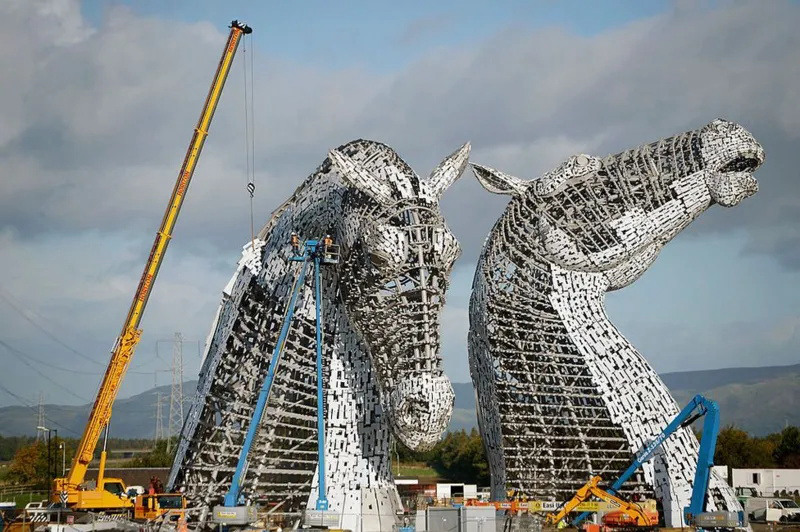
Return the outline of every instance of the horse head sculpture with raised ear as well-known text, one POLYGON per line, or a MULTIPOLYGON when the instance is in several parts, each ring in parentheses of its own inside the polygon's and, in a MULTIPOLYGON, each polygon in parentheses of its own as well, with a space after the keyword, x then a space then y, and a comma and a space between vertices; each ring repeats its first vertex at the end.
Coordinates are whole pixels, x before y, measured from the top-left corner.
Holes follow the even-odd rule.
POLYGON ((745 129, 734 123, 718 119, 703 128, 603 158, 582 154, 571 157, 554 170, 529 182, 475 163, 475 173, 482 185, 491 192, 511 195, 536 208, 536 224, 527 235, 535 235, 545 257, 568 270, 604 272, 609 280, 609 290, 627 286, 646 270, 662 247, 712 204, 732 207, 756 192, 759 186, 751 174, 764 160, 764 150, 745 129))
MULTIPOLYGON (((717 119, 702 128, 602 158, 582 154, 573 157, 538 179, 527 181, 484 166, 473 165, 476 176, 488 191, 512 196, 510 203, 488 237, 478 264, 471 296, 469 346, 471 375, 478 393, 478 418, 489 457, 494 497, 511 487, 533 498, 567 499, 592 475, 625 469, 637 451, 653 439, 678 412, 678 406, 649 364, 609 321, 604 309, 604 293, 630 285, 652 264, 661 248, 711 205, 733 206, 758 190, 752 174, 764 162, 764 150, 747 130, 731 122, 717 119)), ((624 492, 657 496, 663 503, 668 526, 681 526, 697 459, 697 441, 688 429, 681 430, 664 443, 655 460, 642 467, 642 474, 625 484, 624 492)), ((738 503, 731 490, 717 477, 711 483, 711 506, 735 509, 738 503)))
POLYGON ((390 433, 413 449, 429 449, 447 428, 454 401, 452 386, 442 370, 440 351, 440 318, 450 271, 460 251, 438 208, 441 195, 464 171, 471 147, 465 143, 422 180, 390 147, 374 141, 356 140, 331 151, 326 159, 275 212, 251 244, 246 245, 238 270, 227 287, 209 341, 195 401, 185 423, 169 485, 184 490, 192 506, 208 508, 218 503, 227 490, 260 387, 269 367, 299 263, 291 260, 290 234, 307 241, 329 235, 339 247, 339 262, 321 267, 323 376, 324 400, 320 405, 316 396, 315 305, 308 288, 300 299, 276 367, 270 393, 242 482, 243 491, 297 516, 314 507, 319 487, 317 414, 323 410, 325 474, 330 514, 339 514, 338 528, 357 530, 392 529, 402 506, 390 469, 390 433))
POLYGON ((465 144, 436 167, 425 180, 419 178, 411 168, 392 151, 377 158, 357 147, 334 150, 329 155, 330 161, 342 179, 350 184, 343 201, 345 222, 339 236, 343 249, 342 298, 353 325, 368 346, 379 380, 394 434, 411 449, 428 449, 438 440, 449 422, 454 397, 451 385, 442 370, 440 352, 440 319, 451 269, 460 252, 459 244, 445 223, 439 208, 440 195, 463 173, 469 154, 469 145, 465 144))

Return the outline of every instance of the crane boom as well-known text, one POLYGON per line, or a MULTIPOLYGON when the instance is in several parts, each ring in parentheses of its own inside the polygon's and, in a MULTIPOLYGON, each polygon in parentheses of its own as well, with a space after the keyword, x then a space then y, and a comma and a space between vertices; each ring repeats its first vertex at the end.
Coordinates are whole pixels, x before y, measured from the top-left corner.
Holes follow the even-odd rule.
MULTIPOLYGON (((103 429, 107 427, 111 416, 112 406, 141 334, 139 325, 161 265, 187 190, 201 152, 215 111, 242 35, 252 33, 251 28, 233 20, 228 39, 182 165, 148 259, 120 334, 114 346, 110 360, 68 475, 54 480, 54 491, 68 493, 68 504, 81 506, 81 501, 85 500, 88 506, 96 504, 88 501, 93 498, 83 496, 87 490, 79 490, 103 429)), ((100 495, 98 504, 107 504, 105 494, 100 495)), ((102 490, 102 485, 97 485, 97 491, 102 490)), ((101 459, 101 477, 104 460, 101 459)))

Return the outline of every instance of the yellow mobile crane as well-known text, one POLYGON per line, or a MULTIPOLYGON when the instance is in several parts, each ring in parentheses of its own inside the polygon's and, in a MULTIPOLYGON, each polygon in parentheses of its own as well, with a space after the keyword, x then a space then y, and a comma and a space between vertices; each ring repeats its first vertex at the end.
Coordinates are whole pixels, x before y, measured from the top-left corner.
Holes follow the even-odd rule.
POLYGON ((121 478, 105 478, 106 445, 112 406, 141 334, 138 328, 172 233, 217 105, 242 35, 252 33, 252 28, 235 20, 231 23, 229 36, 212 84, 177 179, 169 202, 120 335, 117 340, 92 410, 67 476, 55 479, 51 496, 53 502, 65 502, 67 506, 76 510, 130 510, 134 505, 125 495, 126 490, 121 478), (101 456, 96 487, 84 486, 85 476, 101 434, 105 428, 105 440, 101 456))

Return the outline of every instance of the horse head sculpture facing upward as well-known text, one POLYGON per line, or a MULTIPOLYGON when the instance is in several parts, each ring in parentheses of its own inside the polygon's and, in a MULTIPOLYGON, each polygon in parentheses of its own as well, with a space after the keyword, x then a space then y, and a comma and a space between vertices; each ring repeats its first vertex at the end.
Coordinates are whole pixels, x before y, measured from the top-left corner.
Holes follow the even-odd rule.
POLYGON ((339 514, 338 527, 355 530, 392 528, 401 505, 389 467, 389 433, 413 449, 431 448, 448 426, 454 399, 452 387, 441 368, 439 322, 449 275, 461 249, 442 218, 438 199, 466 168, 470 145, 459 148, 422 180, 390 147, 377 142, 357 139, 332 151, 314 173, 275 211, 252 244, 246 246, 237 271, 227 288, 207 347, 196 398, 185 424, 169 486, 184 489, 193 506, 214 506, 228 487, 239 450, 273 351, 298 268, 288 245, 292 232, 305 240, 330 236, 339 247, 338 263, 324 266, 321 271, 324 402, 319 406, 316 398, 315 345, 315 307, 311 289, 300 299, 281 355, 242 486, 247 493, 292 512, 312 507, 320 486, 317 469, 316 409, 324 407, 326 482, 330 512, 339 514))
POLYGON ((603 158, 582 154, 571 157, 554 170, 535 180, 527 181, 473 163, 476 175, 485 188, 492 192, 511 195, 536 210, 536 225, 529 234, 539 240, 541 251, 547 259, 569 270, 605 272, 611 289, 627 286, 646 270, 660 249, 713 203, 731 208, 759 189, 753 173, 764 161, 764 151, 751 134, 739 125, 719 119, 702 128, 603 158))
MULTIPOLYGON (((530 182, 481 165, 473 165, 476 176, 487 190, 513 197, 490 234, 478 263, 471 299, 469 345, 471 374, 477 389, 479 422, 488 451, 495 497, 510 487, 534 497, 568 497, 592 475, 621 469, 679 412, 673 397, 646 361, 609 321, 603 305, 605 292, 630 285, 652 264, 661 248, 713 204, 732 207, 758 190, 752 174, 764 161, 764 151, 752 135, 739 125, 718 119, 702 128, 602 158, 582 154, 571 157, 554 170, 530 182)), ((669 526, 679 526, 688 499, 698 443, 686 428, 666 442, 655 462, 646 464, 642 475, 626 484, 625 490, 657 495, 663 502, 669 526)), ((732 491, 716 478, 712 483, 713 504, 733 509, 737 503, 732 491)))

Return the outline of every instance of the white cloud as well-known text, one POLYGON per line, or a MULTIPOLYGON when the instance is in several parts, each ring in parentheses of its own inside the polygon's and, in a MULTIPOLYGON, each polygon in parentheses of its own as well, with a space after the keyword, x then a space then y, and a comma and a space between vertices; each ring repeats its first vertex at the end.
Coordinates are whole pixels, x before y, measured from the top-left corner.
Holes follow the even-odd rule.
MULTIPOLYGON (((3 299, 0 303, 0 337, 14 347, 36 358, 51 361, 54 365, 84 371, 86 375, 66 374, 56 371, 52 375, 82 397, 91 398, 106 364, 115 338, 120 331, 150 245, 145 239, 133 239, 126 233, 85 232, 68 238, 50 237, 34 241, 21 241, 7 230, 0 233, 0 263, 4 264, 3 299), (95 364, 73 353, 65 345, 94 360, 95 364)), ((180 249, 173 250, 158 279, 141 325, 144 333, 133 361, 134 370, 126 379, 123 391, 130 394, 153 386, 153 371, 168 369, 169 357, 164 361, 154 360, 156 341, 171 338, 175 331, 181 331, 188 340, 204 340, 220 298, 221 290, 236 262, 232 260, 222 269, 218 263, 180 249)), ((4 369, 3 382, 18 392, 33 396, 40 387, 51 388, 35 371, 19 363, 13 354, 0 347, 0 356, 4 369)), ((190 348, 185 358, 187 379, 194 378, 199 368, 199 359, 190 348)), ((65 401, 76 402, 76 397, 64 397, 65 401)), ((36 364, 39 369, 49 373, 48 368, 36 364)), ((162 374, 159 382, 166 383, 162 374)))
MULTIPOLYGON (((719 115, 744 123, 765 145, 768 160, 758 175, 762 190, 735 210, 708 212, 690 231, 703 236, 738 226, 749 235, 751 252, 775 257, 790 269, 800 266, 794 225, 800 211, 795 151, 800 117, 795 88, 800 85, 800 9, 795 3, 733 3, 711 10, 691 5, 590 37, 579 37, 557 28, 533 31, 515 27, 471 46, 429 48, 423 59, 400 71, 383 74, 299 65, 260 49, 256 51, 257 226, 320 163, 329 149, 359 136, 389 142, 422 174, 466 140, 473 142, 473 160, 530 179, 576 151, 604 154, 701 125, 719 115)), ((121 6, 107 9, 98 28, 81 17, 78 1, 58 0, 30 3, 17 0, 0 4, 0 95, 0 254, 4 275, 1 287, 21 298, 70 343, 103 358, 118 331, 226 37, 209 23, 191 23, 140 16, 121 6)), ((139 352, 152 353, 154 340, 181 329, 187 336, 204 338, 222 288, 249 233, 248 201, 245 190, 241 63, 237 61, 221 102, 145 322, 147 333, 139 352)), ((507 200, 484 192, 469 172, 444 196, 444 212, 465 251, 461 264, 473 264, 485 237, 507 200)), ((447 357, 463 357, 468 280, 452 294, 445 315, 447 357)), ((0 335, 46 356, 62 357, 0 303, 0 335)), ((709 343, 709 364, 725 365, 722 344, 709 343)), ((676 277, 674 297, 689 297, 676 277)), ((145 376, 125 381, 145 387, 145 376)), ((752 280, 770 290, 770 278, 752 280)), ((93 388, 93 378, 75 382, 93 388)), ((697 272, 709 266, 699 261, 697 272)))

